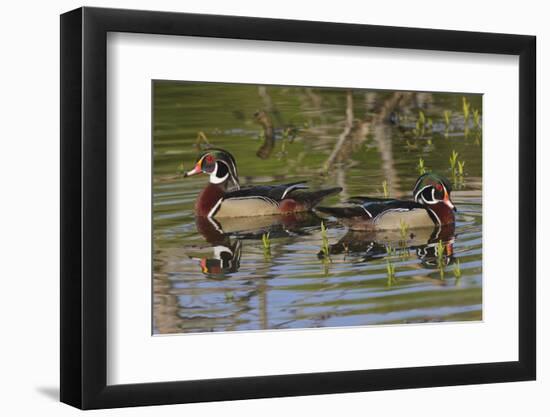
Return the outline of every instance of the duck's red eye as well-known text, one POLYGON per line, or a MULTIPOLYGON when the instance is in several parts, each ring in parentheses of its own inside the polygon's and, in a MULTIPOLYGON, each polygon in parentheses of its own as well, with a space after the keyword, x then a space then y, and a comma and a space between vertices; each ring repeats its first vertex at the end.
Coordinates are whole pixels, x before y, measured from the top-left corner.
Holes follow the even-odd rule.
POLYGON ((212 164, 210 163, 214 162, 214 159, 212 155, 207 155, 205 159, 207 163, 212 164))
POLYGON ((441 184, 436 184, 436 188, 438 191, 442 191, 443 188, 441 184))

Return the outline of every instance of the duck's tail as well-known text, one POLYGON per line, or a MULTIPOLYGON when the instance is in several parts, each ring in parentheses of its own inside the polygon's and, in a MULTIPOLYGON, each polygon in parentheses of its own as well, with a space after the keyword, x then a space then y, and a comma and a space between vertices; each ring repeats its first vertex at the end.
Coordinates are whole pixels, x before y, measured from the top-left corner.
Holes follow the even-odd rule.
POLYGON ((325 198, 332 195, 336 194, 342 191, 342 187, 334 187, 332 188, 324 189, 316 191, 304 193, 303 198, 303 202, 307 204, 308 208, 312 209, 318 204, 325 198))

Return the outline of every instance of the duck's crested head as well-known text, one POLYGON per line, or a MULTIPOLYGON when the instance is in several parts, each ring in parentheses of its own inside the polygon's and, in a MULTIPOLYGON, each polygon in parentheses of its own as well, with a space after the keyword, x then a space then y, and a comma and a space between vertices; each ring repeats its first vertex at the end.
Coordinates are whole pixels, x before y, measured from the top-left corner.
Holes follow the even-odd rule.
POLYGON ((456 211, 456 209, 450 198, 452 188, 450 182, 444 177, 435 173, 425 173, 419 177, 413 190, 413 197, 415 201, 421 204, 434 205, 434 204, 443 203, 447 205, 452 210, 456 211))
POLYGON ((235 159, 232 154, 225 150, 218 148, 211 148, 202 152, 198 157, 195 163, 195 167, 184 175, 185 177, 203 173, 210 175, 210 182, 214 184, 227 184, 232 188, 239 188, 239 181, 237 167, 235 159))
POLYGON ((235 159, 231 153, 223 149, 219 148, 210 148, 202 152, 197 158, 196 165, 200 163, 203 170, 203 172, 210 174, 215 168, 216 162, 221 162, 225 164, 236 176, 237 172, 237 168, 235 159))

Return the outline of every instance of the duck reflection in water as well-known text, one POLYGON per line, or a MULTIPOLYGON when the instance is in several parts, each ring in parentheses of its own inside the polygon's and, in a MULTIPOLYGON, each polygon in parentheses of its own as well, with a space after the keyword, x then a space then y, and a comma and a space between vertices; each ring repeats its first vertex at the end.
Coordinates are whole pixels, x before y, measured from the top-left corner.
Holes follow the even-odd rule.
MULTIPOLYGON (((372 260, 384 258, 389 255, 391 250, 414 250, 422 265, 429 269, 436 269, 440 267, 439 249, 441 246, 443 253, 442 260, 445 266, 454 263, 454 252, 453 247, 455 236, 454 224, 442 226, 436 226, 432 228, 425 228, 411 229, 406 236, 402 236, 400 231, 391 230, 377 231, 365 231, 349 230, 337 243, 329 245, 329 255, 341 255, 357 257, 360 262, 367 262, 372 260)), ((320 250, 318 257, 323 259, 324 253, 320 250)))
POLYGON ((242 248, 245 241, 251 241, 256 246, 261 245, 262 236, 267 233, 273 238, 308 235, 319 227, 322 220, 312 212, 302 212, 268 216, 247 217, 216 219, 200 216, 196 216, 195 221, 197 230, 203 237, 208 245, 199 249, 201 253, 208 250, 208 254, 197 257, 189 257, 199 264, 202 272, 209 277, 215 279, 223 279, 239 270, 242 253, 242 248))

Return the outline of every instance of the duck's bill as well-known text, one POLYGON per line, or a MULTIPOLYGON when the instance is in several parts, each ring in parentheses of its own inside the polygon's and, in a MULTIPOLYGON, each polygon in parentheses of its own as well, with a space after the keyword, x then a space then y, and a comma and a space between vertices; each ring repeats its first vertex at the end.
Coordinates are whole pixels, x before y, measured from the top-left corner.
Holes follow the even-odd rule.
POLYGON ((195 175, 200 174, 202 171, 200 167, 200 165, 196 165, 193 169, 189 171, 184 174, 184 177, 187 177, 195 175))

